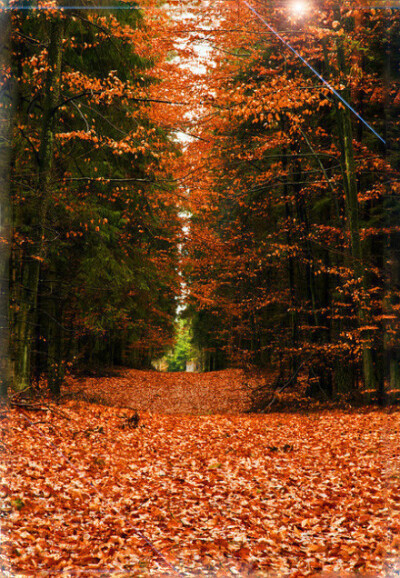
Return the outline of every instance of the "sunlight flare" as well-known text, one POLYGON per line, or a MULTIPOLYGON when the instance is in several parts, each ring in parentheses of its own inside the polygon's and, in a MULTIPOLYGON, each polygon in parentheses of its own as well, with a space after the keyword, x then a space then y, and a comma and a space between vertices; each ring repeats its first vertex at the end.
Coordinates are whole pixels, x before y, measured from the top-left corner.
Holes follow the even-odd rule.
POLYGON ((291 10, 294 15, 298 17, 305 15, 308 11, 309 10, 309 6, 306 1, 300 0, 295 0, 291 5, 291 10))

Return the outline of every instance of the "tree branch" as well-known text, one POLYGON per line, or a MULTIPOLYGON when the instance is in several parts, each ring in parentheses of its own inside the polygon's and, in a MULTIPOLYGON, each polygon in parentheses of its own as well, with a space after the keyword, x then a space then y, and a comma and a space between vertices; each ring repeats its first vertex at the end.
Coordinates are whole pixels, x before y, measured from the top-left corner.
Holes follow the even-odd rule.
POLYGON ((90 130, 90 128, 86 118, 83 114, 79 107, 76 104, 72 99, 71 103, 75 108, 78 112, 83 120, 84 120, 87 132, 91 131, 90 130))
POLYGON ((27 141, 31 147, 34 153, 37 163, 39 163, 39 154, 34 145, 28 136, 28 135, 25 134, 24 130, 20 127, 19 126, 19 130, 22 135, 27 141))

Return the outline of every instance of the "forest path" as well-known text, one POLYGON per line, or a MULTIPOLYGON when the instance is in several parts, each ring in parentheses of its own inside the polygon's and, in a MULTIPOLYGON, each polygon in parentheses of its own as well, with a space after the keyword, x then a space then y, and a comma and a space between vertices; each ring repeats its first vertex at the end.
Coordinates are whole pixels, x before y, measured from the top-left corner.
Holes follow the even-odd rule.
POLYGON ((119 407, 127 407, 141 411, 170 414, 189 414, 200 415, 235 413, 242 413, 248 411, 252 404, 252 393, 263 381, 262 377, 247 374, 243 371, 238 369, 229 369, 206 373, 197 373, 144 371, 122 368, 112 372, 112 376, 104 377, 82 377, 76 378, 68 377, 63 393, 67 396, 72 395, 86 400, 119 407))

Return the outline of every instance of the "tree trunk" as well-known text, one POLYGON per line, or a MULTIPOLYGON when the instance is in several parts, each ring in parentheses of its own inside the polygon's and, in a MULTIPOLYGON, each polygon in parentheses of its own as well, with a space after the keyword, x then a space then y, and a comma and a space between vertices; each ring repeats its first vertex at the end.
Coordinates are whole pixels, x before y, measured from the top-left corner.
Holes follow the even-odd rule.
POLYGON ((3 10, 0 14, 0 64, 1 76, 0 87, 1 91, 0 122, 0 397, 6 397, 10 379, 9 356, 8 343, 9 345, 8 288, 9 255, 10 243, 10 219, 9 184, 8 174, 9 176, 11 126, 12 112, 12 90, 6 72, 9 66, 9 50, 10 22, 9 13, 3 10))
MULTIPOLYGON (((365 293, 367 289, 367 282, 360 237, 358 196, 354 156, 352 129, 350 110, 339 103, 336 108, 340 142, 342 154, 341 160, 345 195, 345 208, 348 228, 350 236, 352 267, 355 279, 359 281, 365 293)), ((365 344, 362 351, 362 365, 363 379, 366 386, 375 389, 379 392, 380 397, 384 396, 382 388, 383 376, 380 370, 382 363, 374 363, 374 354, 371 345, 365 344)), ((336 45, 339 69, 345 72, 345 57, 341 38, 336 45)), ((366 323, 368 313, 365 304, 358 306, 358 315, 360 327, 366 323)))
POLYGON ((48 51, 48 69, 45 90, 45 95, 40 149, 38 155, 38 173, 36 205, 36 219, 31 225, 34 232, 34 239, 36 254, 30 256, 24 266, 23 285, 21 293, 20 311, 17 316, 17 334, 16 353, 14 361, 14 387, 18 390, 24 389, 30 385, 30 365, 31 351, 37 314, 38 289, 41 265, 44 259, 46 251, 45 235, 47 214, 51 195, 50 187, 54 153, 54 137, 60 92, 62 53, 62 45, 64 26, 64 18, 58 11, 52 18, 50 26, 50 41, 48 51))

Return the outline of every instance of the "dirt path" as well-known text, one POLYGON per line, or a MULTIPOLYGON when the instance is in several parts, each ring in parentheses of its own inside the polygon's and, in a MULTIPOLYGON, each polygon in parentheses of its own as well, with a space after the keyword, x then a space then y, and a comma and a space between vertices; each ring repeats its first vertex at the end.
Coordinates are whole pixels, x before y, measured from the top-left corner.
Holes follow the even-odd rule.
POLYGON ((101 402, 109 405, 134 408, 140 411, 146 411, 169 414, 211 414, 242 413, 250 410, 252 399, 251 394, 255 387, 261 383, 261 378, 247 376, 242 370, 232 369, 207 373, 164 373, 153 371, 143 371, 128 369, 120 369, 111 377, 68 378, 62 392, 67 396, 71 394, 95 402, 101 402))

